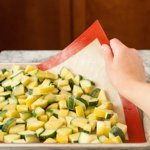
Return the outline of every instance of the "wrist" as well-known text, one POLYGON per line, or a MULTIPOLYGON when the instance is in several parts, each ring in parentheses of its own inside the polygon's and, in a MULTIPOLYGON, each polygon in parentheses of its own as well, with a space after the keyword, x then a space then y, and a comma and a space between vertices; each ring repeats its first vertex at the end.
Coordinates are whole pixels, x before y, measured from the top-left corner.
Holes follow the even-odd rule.
POLYGON ((142 81, 132 80, 128 80, 128 82, 120 86, 120 88, 118 88, 119 95, 120 93, 121 95, 122 96, 128 99, 132 99, 132 95, 138 92, 139 87, 143 85, 141 84, 145 84, 144 80, 142 83, 142 81))

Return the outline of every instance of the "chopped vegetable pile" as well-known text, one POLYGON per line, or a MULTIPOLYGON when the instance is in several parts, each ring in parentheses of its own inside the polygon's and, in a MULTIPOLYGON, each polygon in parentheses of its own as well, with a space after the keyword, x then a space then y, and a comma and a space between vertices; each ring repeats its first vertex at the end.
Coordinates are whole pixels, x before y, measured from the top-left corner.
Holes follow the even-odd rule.
POLYGON ((118 116, 113 110, 113 104, 108 99, 104 90, 95 87, 95 83, 87 79, 80 75, 74 75, 70 70, 65 67, 61 69, 60 74, 57 75, 51 72, 39 70, 36 66, 29 65, 24 69, 20 66, 15 65, 10 69, 1 69, 0 72, 0 142, 9 143, 36 143, 40 142, 47 143, 91 143, 112 144, 125 142, 127 139, 127 126, 118 122, 118 116))

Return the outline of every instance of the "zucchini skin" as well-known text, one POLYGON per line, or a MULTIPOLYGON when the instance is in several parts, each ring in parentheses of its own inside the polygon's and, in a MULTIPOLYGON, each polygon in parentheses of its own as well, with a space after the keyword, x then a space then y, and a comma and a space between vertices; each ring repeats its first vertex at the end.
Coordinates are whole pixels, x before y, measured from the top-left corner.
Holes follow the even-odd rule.
POLYGON ((94 98, 98 98, 99 94, 101 90, 102 89, 96 88, 91 92, 91 94, 90 95, 94 98))
POLYGON ((74 111, 75 110, 75 106, 74 97, 69 97, 67 101, 67 108, 70 110, 74 111))
POLYGON ((15 118, 10 118, 2 127, 2 131, 4 132, 8 132, 9 129, 11 124, 17 121, 16 120, 15 118))
POLYGON ((125 141, 125 136, 123 132, 119 127, 115 126, 113 126, 110 132, 115 136, 120 136, 120 138, 121 138, 124 143, 125 141))
POLYGON ((76 99, 85 104, 86 107, 88 107, 88 104, 86 100, 80 97, 77 97, 76 99))
POLYGON ((49 138, 55 138, 56 136, 56 132, 55 130, 52 134, 48 135, 43 135, 45 131, 44 132, 39 135, 41 136, 39 136, 41 140, 45 140, 49 138))

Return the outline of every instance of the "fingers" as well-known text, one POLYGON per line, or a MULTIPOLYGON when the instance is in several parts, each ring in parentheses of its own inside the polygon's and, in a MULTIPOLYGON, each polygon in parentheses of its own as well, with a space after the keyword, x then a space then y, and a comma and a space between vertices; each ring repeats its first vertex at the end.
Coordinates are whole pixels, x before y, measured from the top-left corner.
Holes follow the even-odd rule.
POLYGON ((115 38, 110 40, 110 45, 114 55, 118 54, 119 52, 125 49, 127 49, 127 47, 119 40, 115 38))
POLYGON ((111 48, 106 44, 104 44, 103 43, 102 48, 104 52, 104 57, 105 61, 108 65, 109 67, 110 65, 111 64, 113 60, 113 56, 111 48))

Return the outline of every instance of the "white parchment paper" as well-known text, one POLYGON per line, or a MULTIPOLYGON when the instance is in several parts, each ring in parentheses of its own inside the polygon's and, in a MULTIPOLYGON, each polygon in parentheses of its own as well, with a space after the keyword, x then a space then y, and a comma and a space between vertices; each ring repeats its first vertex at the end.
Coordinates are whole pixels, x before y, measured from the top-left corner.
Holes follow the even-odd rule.
POLYGON ((113 103, 115 112, 117 112, 119 116, 119 121, 123 123, 125 123, 125 118, 123 109, 121 101, 119 96, 117 92, 113 86, 112 86, 108 80, 108 78, 105 70, 105 66, 102 49, 101 50, 101 45, 97 38, 94 41, 84 48, 79 52, 74 55, 62 63, 55 67, 51 69, 50 70, 54 72, 59 73, 60 69, 64 66, 69 68, 70 69, 76 74, 80 74, 84 76, 89 79, 90 79, 96 83, 96 86, 107 91, 107 93, 110 99, 113 103))

